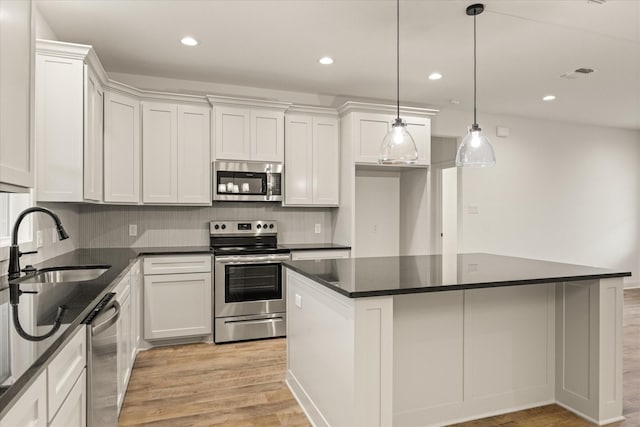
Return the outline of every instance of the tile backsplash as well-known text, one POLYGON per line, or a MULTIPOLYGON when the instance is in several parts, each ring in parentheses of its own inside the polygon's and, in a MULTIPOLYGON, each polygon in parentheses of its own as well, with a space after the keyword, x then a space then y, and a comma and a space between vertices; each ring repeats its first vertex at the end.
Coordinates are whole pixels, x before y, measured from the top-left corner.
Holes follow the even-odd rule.
POLYGON ((129 206, 97 205, 80 205, 80 247, 146 247, 169 246, 209 246, 209 222, 213 220, 278 220, 278 242, 283 243, 323 243, 332 241, 332 208, 284 208, 280 205, 269 203, 250 203, 224 202, 211 207, 129 206), (129 225, 137 225, 137 236, 129 236, 129 225), (321 224, 321 233, 314 233, 315 224, 321 224))

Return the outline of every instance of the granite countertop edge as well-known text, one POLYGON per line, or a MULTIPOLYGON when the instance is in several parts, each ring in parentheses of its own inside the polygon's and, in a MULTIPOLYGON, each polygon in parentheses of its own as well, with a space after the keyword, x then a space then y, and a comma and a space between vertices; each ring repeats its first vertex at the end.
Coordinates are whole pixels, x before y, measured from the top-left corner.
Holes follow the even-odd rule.
POLYGON ((330 243, 300 243, 296 244, 294 243, 288 244, 284 243, 278 245, 279 247, 293 251, 302 251, 325 250, 351 250, 350 246, 338 244, 330 243))
POLYGON ((631 272, 607 272, 585 275, 577 275, 511 280, 443 285, 439 286, 422 286, 409 288, 350 292, 303 269, 286 261, 282 265, 350 299, 423 293, 441 292, 463 290, 528 285, 563 282, 579 281, 612 278, 627 277, 632 276, 631 272))
MULTIPOLYGON (((119 282, 129 271, 135 262, 141 257, 159 255, 211 254, 210 247, 154 247, 132 248, 111 248, 77 249, 34 265, 39 269, 56 265, 56 259, 62 259, 72 257, 75 252, 90 251, 117 250, 128 251, 131 255, 128 262, 112 267, 121 268, 118 272, 112 272, 110 281, 100 292, 73 320, 66 329, 32 365, 5 391, 0 396, 0 420, 44 370, 48 364, 75 335, 79 327, 91 311, 106 294, 114 289, 119 282)), ((0 290, 6 289, 9 285, 5 276, 0 278, 0 290)))

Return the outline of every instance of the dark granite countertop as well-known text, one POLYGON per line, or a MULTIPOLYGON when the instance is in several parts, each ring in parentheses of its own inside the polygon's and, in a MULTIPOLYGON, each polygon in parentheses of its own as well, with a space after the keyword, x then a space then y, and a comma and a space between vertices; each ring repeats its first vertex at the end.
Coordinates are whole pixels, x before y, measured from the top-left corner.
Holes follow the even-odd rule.
MULTIPOLYGON (((74 334, 83 321, 104 295, 112 290, 139 256, 193 254, 210 254, 210 247, 155 247, 145 248, 78 249, 34 265, 38 269, 59 266, 79 266, 102 265, 110 266, 109 270, 95 280, 78 283, 42 284, 19 284, 20 291, 36 291, 37 294, 21 294, 17 307, 29 305, 37 317, 37 326, 47 331, 52 325, 52 319, 57 307, 63 305, 67 307, 60 329, 51 337, 34 344, 18 337, 13 328, 12 312, 13 307, 8 304, 10 289, 6 276, 0 279, 0 302, 7 303, 6 317, 0 317, 0 328, 7 328, 14 337, 14 347, 19 347, 22 343, 30 349, 20 354, 31 354, 30 359, 12 363, 12 376, 0 387, 0 417, 35 379, 51 359, 74 334)), ((0 357, 5 357, 1 352, 0 357)))
POLYGON ((354 298, 481 288, 558 282, 632 276, 630 272, 522 258, 479 253, 472 253, 446 256, 438 255, 364 258, 320 260, 286 261, 285 266, 349 298, 354 298))
POLYGON ((279 247, 293 251, 299 251, 322 250, 350 250, 352 247, 331 243, 301 243, 299 244, 278 244, 279 247))

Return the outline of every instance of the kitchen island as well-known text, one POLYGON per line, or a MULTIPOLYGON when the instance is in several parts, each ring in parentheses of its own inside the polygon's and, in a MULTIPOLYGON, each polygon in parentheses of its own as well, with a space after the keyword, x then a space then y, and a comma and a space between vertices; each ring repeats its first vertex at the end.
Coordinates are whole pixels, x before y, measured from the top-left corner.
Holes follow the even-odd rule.
POLYGON ((287 384, 315 426, 436 426, 554 403, 600 425, 622 420, 622 334, 623 278, 631 273, 590 267, 486 254, 460 254, 448 256, 413 256, 286 262, 287 308, 287 384))

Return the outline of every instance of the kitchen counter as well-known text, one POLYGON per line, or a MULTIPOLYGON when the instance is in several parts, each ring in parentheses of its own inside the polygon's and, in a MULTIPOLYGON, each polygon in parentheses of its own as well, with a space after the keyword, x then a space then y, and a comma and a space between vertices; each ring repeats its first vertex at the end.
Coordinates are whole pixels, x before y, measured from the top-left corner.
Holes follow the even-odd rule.
MULTIPOLYGON (((210 247, 154 247, 152 248, 125 248, 79 249, 45 261, 34 266, 40 270, 48 267, 102 265, 110 266, 107 272, 95 280, 77 283, 45 284, 19 284, 20 291, 36 291, 37 294, 22 294, 19 299, 18 307, 24 304, 33 304, 33 311, 37 316, 37 324, 45 330, 50 329, 56 308, 63 305, 67 307, 60 329, 52 336, 34 346, 30 346, 30 351, 22 355, 21 360, 12 362, 12 376, 0 387, 0 417, 30 384, 45 367, 48 362, 66 343, 74 334, 78 327, 104 295, 110 291, 127 272, 135 260, 141 256, 188 254, 210 254, 210 247)), ((0 302, 9 302, 10 287, 5 276, 0 279, 0 302)), ((0 318, 0 327, 13 333, 12 308, 7 305, 9 318, 0 318)))
POLYGON ((477 253, 471 254, 341 259, 286 262, 287 306, 287 365, 286 382, 315 426, 387 426, 446 425, 556 402, 599 426, 622 420, 622 345, 623 279, 629 272, 545 261, 477 253))
POLYGON ((342 245, 331 243, 300 243, 298 244, 278 244, 279 247, 293 251, 300 251, 323 250, 349 250, 352 248, 349 246, 342 245))
POLYGON ((448 256, 437 255, 360 258, 284 262, 287 267, 349 298, 356 298, 428 292, 436 292, 469 289, 573 281, 631 276, 631 272, 617 271, 585 266, 522 258, 479 253, 471 253, 448 256))

